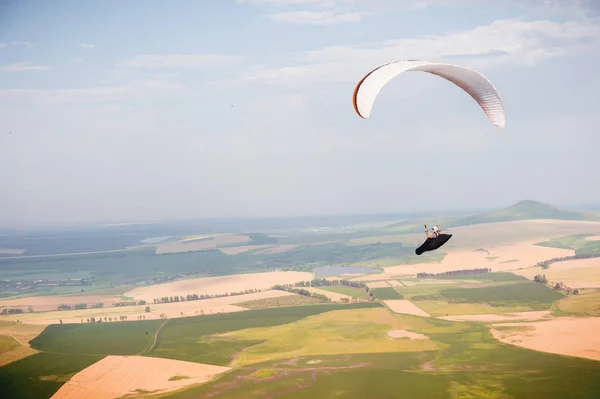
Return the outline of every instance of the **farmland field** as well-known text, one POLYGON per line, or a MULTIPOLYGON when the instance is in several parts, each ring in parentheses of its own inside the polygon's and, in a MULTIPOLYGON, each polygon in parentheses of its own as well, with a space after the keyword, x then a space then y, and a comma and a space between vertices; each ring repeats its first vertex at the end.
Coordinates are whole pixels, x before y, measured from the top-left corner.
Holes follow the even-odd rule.
MULTIPOLYGON (((417 322, 412 317, 400 317, 397 322, 411 326, 418 332, 426 335, 444 349, 417 352, 375 353, 348 353, 344 355, 309 354, 248 364, 213 382, 166 396, 172 399, 213 398, 217 399, 259 397, 304 398, 327 398, 398 397, 398 392, 410 392, 411 398, 428 399, 433 397, 514 398, 544 398, 557 397, 570 399, 591 398, 600 390, 600 362, 583 359, 569 358, 511 347, 496 341, 485 327, 427 319, 417 322)), ((246 338, 252 338, 252 330, 234 334, 251 334, 246 338)), ((258 354, 269 357, 272 351, 258 354)), ((316 317, 326 317, 326 313, 316 317)))
POLYGON ((53 353, 103 355, 131 355, 140 354, 149 348, 153 341, 154 334, 165 320, 146 320, 146 321, 103 323, 50 325, 37 337, 31 341, 31 346, 36 349, 53 353))
POLYGON ((39 353, 11 363, 0 368, 0 385, 3 399, 32 399, 49 398, 65 383, 75 374, 101 359, 101 356, 78 355, 67 355, 44 353, 39 353))
POLYGON ((309 316, 340 309, 356 309, 382 307, 379 303, 366 302, 362 303, 338 305, 334 304, 323 304, 253 310, 232 314, 221 314, 170 320, 161 331, 157 344, 149 355, 159 357, 225 366, 236 352, 248 346, 259 343, 255 341, 250 342, 228 339, 218 339, 212 336, 214 334, 256 327, 268 327, 290 323, 309 316))
POLYGON ((391 287, 387 287, 385 288, 375 288, 371 290, 370 290, 376 298, 382 300, 386 300, 403 299, 403 296, 396 291, 397 290, 391 287))
POLYGON ((280 297, 259 299, 248 301, 236 303, 232 305, 238 306, 249 309, 262 309, 275 307, 292 306, 304 305, 311 304, 315 304, 323 302, 322 300, 313 297, 309 297, 300 295, 289 295, 280 297))
POLYGON ((346 286, 341 285, 339 286, 328 286, 318 287, 323 290, 337 293, 349 297, 353 297, 361 299, 368 299, 368 295, 362 289, 346 286))

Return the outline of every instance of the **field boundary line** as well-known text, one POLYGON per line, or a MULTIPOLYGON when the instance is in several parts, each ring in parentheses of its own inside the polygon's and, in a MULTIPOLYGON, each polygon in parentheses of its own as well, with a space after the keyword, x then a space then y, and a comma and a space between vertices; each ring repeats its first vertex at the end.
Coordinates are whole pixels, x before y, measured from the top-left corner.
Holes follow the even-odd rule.
POLYGON ((146 351, 141 354, 144 355, 145 355, 149 353, 153 350, 155 346, 161 329, 166 325, 169 320, 170 319, 166 319, 164 323, 158 328, 154 335, 153 343, 152 344, 150 348, 146 351))

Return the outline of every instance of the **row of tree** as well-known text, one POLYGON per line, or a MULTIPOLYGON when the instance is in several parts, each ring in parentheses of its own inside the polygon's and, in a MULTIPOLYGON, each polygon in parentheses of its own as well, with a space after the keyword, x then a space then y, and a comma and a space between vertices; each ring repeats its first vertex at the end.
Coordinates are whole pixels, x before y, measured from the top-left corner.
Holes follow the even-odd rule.
MULTIPOLYGON (((86 319, 87 324, 88 323, 99 323, 103 322, 124 321, 128 319, 127 316, 118 316, 118 320, 116 315, 115 317, 114 317, 97 317, 99 318, 91 317, 86 319)), ((145 320, 145 316, 138 316, 138 320, 145 320)), ((83 323, 85 319, 81 319, 81 323, 83 323)), ((61 325, 62 324, 62 320, 60 320, 61 325)))
POLYGON ((593 258, 600 257, 600 252, 593 250, 587 251, 576 251, 576 254, 572 256, 558 257, 553 258, 548 260, 536 263, 537 265, 543 269, 548 269, 550 265, 554 263, 567 261, 581 259, 588 259, 593 258))
POLYGON ((153 299, 154 304, 168 303, 200 300, 209 299, 223 297, 234 296, 254 293, 261 291, 257 289, 248 289, 243 291, 235 292, 220 294, 188 294, 184 297, 185 296, 178 296, 178 295, 153 299))
POLYGON ((276 285, 272 287, 273 290, 277 290, 289 292, 297 294, 308 297, 312 297, 320 300, 324 302, 332 302, 331 298, 330 298, 323 294, 311 292, 303 288, 297 288, 285 285, 276 285))
POLYGON ((25 312, 22 309, 18 308, 4 308, 1 313, 2 315, 13 314, 20 314, 25 312))
POLYGON ((465 269, 450 271, 439 273, 427 273, 425 272, 417 273, 417 278, 423 278, 444 277, 464 275, 479 274, 484 274, 492 272, 491 268, 476 268, 474 269, 465 269))

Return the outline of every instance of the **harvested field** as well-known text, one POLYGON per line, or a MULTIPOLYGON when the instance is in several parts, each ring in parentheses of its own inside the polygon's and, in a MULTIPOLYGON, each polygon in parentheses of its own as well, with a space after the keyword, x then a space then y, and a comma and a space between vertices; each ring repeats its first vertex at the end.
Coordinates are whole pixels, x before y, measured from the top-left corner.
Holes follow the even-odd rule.
POLYGON ((229 247, 219 248, 220 251, 227 255, 235 255, 246 252, 255 250, 259 250, 265 248, 267 248, 273 246, 269 244, 265 244, 263 245, 251 245, 241 246, 229 247))
POLYGON ((552 318, 550 311, 532 311, 530 312, 521 312, 502 314, 484 314, 466 315, 444 316, 437 318, 451 321, 464 322, 473 322, 495 323, 509 321, 532 321, 552 318))
POLYGON ((61 320, 65 323, 83 323, 90 317, 100 318, 112 318, 116 322, 120 316, 127 316, 127 321, 136 321, 140 315, 147 320, 159 319, 162 312, 169 318, 174 318, 210 314, 245 311, 245 308, 233 305, 233 303, 268 298, 272 298, 295 295, 287 292, 270 290, 256 293, 192 301, 175 302, 162 304, 156 304, 150 303, 146 305, 92 309, 30 313, 1 316, 2 320, 19 320, 29 324, 58 324, 61 320), (146 306, 150 307, 150 312, 145 311, 146 306))
POLYGON ((31 340, 40 334, 44 330, 45 325, 34 326, 21 323, 0 321, 0 337, 5 342, 4 351, 0 344, 0 367, 12 362, 37 353, 38 352, 30 347, 29 342, 31 340))
POLYGON ((243 243, 250 241, 250 237, 245 235, 229 234, 218 234, 220 235, 191 237, 177 242, 166 242, 162 244, 157 244, 155 254, 161 254, 191 252, 200 251, 217 248, 218 246, 243 243))
POLYGON ((548 281, 558 282, 562 282, 569 287, 574 288, 600 288, 600 258, 591 258, 589 259, 579 259, 553 263, 546 270, 540 267, 536 267, 515 271, 514 273, 528 278, 533 279, 536 274, 545 274, 548 281))
POLYGON ((331 299, 334 302, 341 302, 341 298, 351 298, 347 295, 346 295, 335 292, 325 290, 314 287, 302 287, 312 293, 315 293, 324 295, 331 299))
POLYGON ((577 314, 584 314, 596 316, 600 316, 600 290, 594 289, 581 289, 578 295, 570 295, 566 298, 558 302, 556 306, 559 311, 577 314))
POLYGON ((276 307, 296 306, 310 304, 322 303, 322 300, 316 298, 293 294, 271 298, 267 298, 235 303, 232 305, 250 309, 262 309, 276 307))
POLYGON ((96 303, 104 303, 105 306, 110 306, 111 303, 124 301, 119 296, 103 295, 50 295, 46 296, 37 296, 14 299, 0 299, 0 307, 20 308, 26 311, 30 305, 35 312, 42 311, 56 310, 59 305, 63 304, 71 306, 81 303, 86 303, 89 307, 96 303))
POLYGON ((51 399, 100 398, 112 399, 141 393, 163 393, 179 389, 189 385, 205 382, 217 375, 229 370, 229 367, 214 366, 176 360, 136 356, 108 356, 78 373, 73 377, 53 395, 51 399))
POLYGON ((392 287, 399 287, 404 285, 399 281, 395 280, 387 280, 388 285, 392 287))
POLYGON ((376 281, 378 282, 367 283, 367 285, 370 289, 375 288, 383 288, 390 287, 390 285, 386 282, 388 281, 376 281))
POLYGON ((426 336, 426 335, 418 333, 408 331, 404 330, 394 330, 386 332, 389 338, 393 339, 397 339, 408 338, 412 340, 425 340, 430 338, 426 336))
POLYGON ((421 309, 409 300, 387 300, 383 301, 393 312, 398 313, 419 316, 426 317, 430 317, 430 315, 421 309))
POLYGON ((596 235, 594 236, 590 236, 586 237, 586 240, 595 241, 596 241, 600 240, 600 235, 596 235))
POLYGON ((509 323, 492 325, 491 333, 496 338, 503 342, 538 351, 600 360, 600 322, 600 318, 595 317, 587 318, 558 318, 551 320, 532 323, 509 323))
POLYGON ((415 275, 419 272, 439 273, 456 270, 488 267, 492 268, 495 272, 516 270, 523 267, 531 267, 541 261, 557 257, 573 256, 574 250, 545 247, 533 245, 537 242, 532 241, 524 243, 500 247, 488 248, 490 255, 485 252, 473 252, 472 250, 458 251, 449 251, 442 261, 438 263, 409 264, 387 267, 384 268, 384 274, 389 275, 395 275, 402 274, 415 275))
POLYGON ((289 272, 277 272, 255 273, 233 275, 182 280, 168 283, 136 288, 126 293, 124 295, 152 302, 153 298, 169 297, 174 295, 185 296, 189 294, 209 294, 211 295, 245 291, 249 289, 270 289, 273 285, 280 284, 291 284, 302 281, 309 281, 313 279, 313 274, 308 272, 289 272))

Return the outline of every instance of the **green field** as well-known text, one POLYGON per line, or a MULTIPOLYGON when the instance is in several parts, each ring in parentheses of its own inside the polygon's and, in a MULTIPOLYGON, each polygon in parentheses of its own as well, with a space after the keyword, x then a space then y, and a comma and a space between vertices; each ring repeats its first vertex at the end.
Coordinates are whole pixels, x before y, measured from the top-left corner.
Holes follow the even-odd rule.
POLYGON ((383 288, 376 288, 370 289, 370 292, 372 292, 376 299, 383 300, 403 299, 403 296, 397 292, 394 288, 390 287, 387 287, 383 288))
POLYGON ((450 303, 486 303, 493 307, 527 306, 533 310, 544 310, 549 309, 554 301, 564 298, 564 295, 547 287, 546 285, 533 282, 522 282, 524 283, 509 284, 476 288, 453 288, 440 291, 441 297, 450 303))
POLYGON ((49 398, 66 382, 76 373, 100 360, 102 356, 74 355, 67 355, 44 353, 39 353, 14 362, 0 368, 0 396, 4 399, 34 399, 49 398))
POLYGON ((600 289, 581 289, 578 295, 570 295, 556 303, 553 307, 553 314, 557 316, 568 316, 572 315, 577 316, 600 316, 600 289))
MULTIPOLYGON (((571 399, 594 398, 600 390, 600 362, 541 353, 505 345, 493 339, 485 327, 472 324, 444 322, 436 319, 425 320, 414 317, 397 317, 398 321, 430 337, 440 349, 418 352, 372 353, 353 353, 329 355, 308 354, 248 364, 208 384, 168 395, 172 399, 212 398, 217 399, 231 398, 272 397, 287 399, 313 398, 317 399, 337 397, 347 399, 370 398, 398 398, 409 397, 414 399, 445 398, 499 399, 560 398, 571 399)), ((289 345, 289 339, 283 343, 289 345)))
POLYGON ((272 298, 266 298, 236 303, 232 305, 243 307, 249 309, 263 309, 276 307, 295 306, 313 304, 323 303, 323 300, 311 297, 300 295, 291 295, 272 298))
POLYGON ((219 365, 227 365, 235 353, 247 347, 261 342, 252 340, 246 341, 227 338, 215 338, 213 334, 222 333, 250 328, 275 326, 290 323, 306 317, 330 311, 344 309, 363 309, 381 307, 379 303, 371 302, 348 304, 323 304, 253 310, 243 312, 227 313, 195 317, 171 319, 161 331, 157 344, 149 355, 152 356, 219 365))
POLYGON ((338 286, 323 286, 318 288, 323 290, 341 294, 346 296, 351 297, 362 299, 368 299, 366 292, 361 289, 347 286, 340 285, 338 286))
POLYGON ((30 341, 31 346, 38 350, 47 352, 68 354, 113 355, 138 355, 150 348, 155 332, 165 320, 147 320, 143 321, 119 322, 114 323, 58 324, 49 325, 39 336, 30 341))

